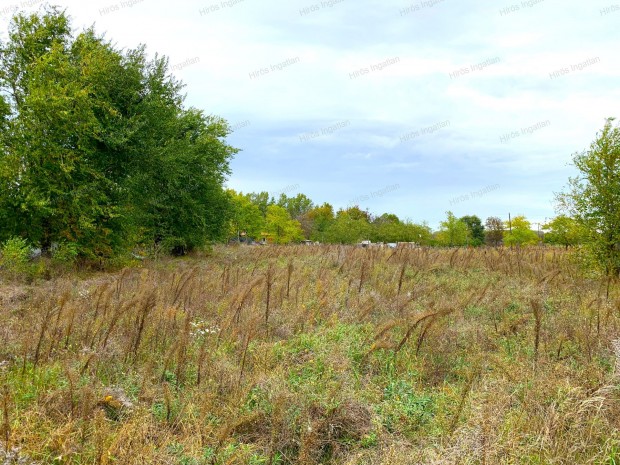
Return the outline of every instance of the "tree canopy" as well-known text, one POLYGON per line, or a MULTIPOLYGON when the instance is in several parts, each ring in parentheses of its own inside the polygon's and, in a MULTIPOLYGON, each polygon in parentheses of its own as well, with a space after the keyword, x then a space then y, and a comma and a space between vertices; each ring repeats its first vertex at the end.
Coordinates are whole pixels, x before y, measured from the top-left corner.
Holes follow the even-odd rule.
POLYGON ((517 245, 515 246, 534 245, 539 242, 539 238, 536 232, 532 230, 530 222, 522 215, 513 218, 505 223, 506 230, 504 233, 504 244, 510 246, 517 245))
POLYGON ((618 275, 620 271, 620 127, 614 124, 614 118, 609 118, 588 149, 573 155, 573 163, 578 171, 578 175, 569 179, 569 183, 567 191, 558 195, 559 210, 573 218, 584 231, 587 237, 587 245, 599 263, 608 273, 618 275))
POLYGON ((0 45, 0 240, 19 235, 47 250, 55 243, 69 242, 76 245, 80 256, 91 259, 107 258, 124 249, 158 246, 179 254, 224 236, 228 211, 228 198, 222 186, 229 172, 229 160, 237 151, 224 141, 231 130, 223 119, 183 106, 182 85, 169 74, 167 58, 156 56, 150 60, 144 47, 120 51, 90 28, 74 35, 68 15, 56 8, 48 8, 42 14, 18 15, 13 18, 7 42, 0 45))
POLYGON ((468 241, 470 238, 470 232, 468 226, 464 221, 459 219, 449 210, 446 214, 446 219, 440 223, 440 229, 437 234, 437 243, 444 246, 460 246, 467 245, 468 241))

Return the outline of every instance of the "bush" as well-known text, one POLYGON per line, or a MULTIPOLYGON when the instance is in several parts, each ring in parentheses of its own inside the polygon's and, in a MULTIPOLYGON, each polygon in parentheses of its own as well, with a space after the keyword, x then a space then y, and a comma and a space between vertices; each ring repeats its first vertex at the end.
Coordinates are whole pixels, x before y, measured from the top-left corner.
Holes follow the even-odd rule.
POLYGON ((27 270, 31 252, 31 248, 25 239, 17 237, 13 237, 2 244, 0 266, 10 272, 21 273, 27 270))
POLYGON ((74 243, 68 242, 62 242, 55 247, 52 251, 52 257, 53 261, 59 264, 68 265, 72 265, 76 263, 79 254, 78 245, 74 243))

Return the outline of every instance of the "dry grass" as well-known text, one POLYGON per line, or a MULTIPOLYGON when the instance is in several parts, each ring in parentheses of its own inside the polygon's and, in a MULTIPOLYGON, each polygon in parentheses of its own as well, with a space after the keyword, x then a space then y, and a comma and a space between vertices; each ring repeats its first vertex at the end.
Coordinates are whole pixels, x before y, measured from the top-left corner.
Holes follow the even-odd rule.
POLYGON ((219 248, 210 257, 145 264, 143 268, 86 277, 65 277, 27 287, 4 282, 0 299, 0 448, 13 449, 41 463, 72 464, 348 464, 547 464, 620 464, 619 342, 620 294, 617 283, 584 278, 564 252, 552 249, 479 250, 402 249, 390 250, 327 246, 311 247, 219 248))

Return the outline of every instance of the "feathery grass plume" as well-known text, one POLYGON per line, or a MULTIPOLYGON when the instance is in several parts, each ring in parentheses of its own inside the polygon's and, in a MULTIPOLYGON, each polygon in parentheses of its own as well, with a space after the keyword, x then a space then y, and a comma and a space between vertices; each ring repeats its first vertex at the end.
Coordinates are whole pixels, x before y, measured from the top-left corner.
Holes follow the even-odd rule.
POLYGON ((268 324, 270 313, 270 302, 271 290, 273 283, 273 275, 274 273, 272 264, 269 264, 266 271, 265 280, 266 297, 264 317, 264 321, 265 325, 269 325, 268 324))
POLYGON ((2 435, 5 445, 7 455, 11 449, 11 432, 10 413, 9 409, 10 397, 10 392, 8 384, 4 384, 2 391, 2 413, 3 417, 2 426, 2 435))
POLYGON ((73 417, 76 409, 76 401, 75 397, 76 385, 76 375, 67 362, 63 362, 63 370, 65 374, 68 384, 69 390, 68 394, 70 406, 70 416, 73 417))
POLYGON ((95 307, 95 312, 93 318, 89 319, 84 337, 86 341, 91 340, 88 344, 91 349, 95 347, 99 333, 103 329, 104 319, 107 315, 111 300, 114 294, 114 290, 109 283, 105 283, 99 293, 95 307), (91 330, 94 325, 96 328, 91 335, 91 330))
POLYGON ((230 268, 228 264, 224 266, 221 278, 221 295, 224 295, 226 291, 228 288, 230 276, 230 268))
POLYGON ((542 322, 542 307, 539 301, 531 298, 530 302, 533 312, 535 321, 534 334, 534 360, 536 364, 538 361, 539 351, 540 337, 542 322))
MULTIPOLYGON (((111 335, 114 330, 119 323, 122 316, 131 308, 137 305, 137 298, 123 304, 118 302, 116 309, 109 320, 108 325, 102 340, 101 345, 101 349, 105 349, 107 346, 111 335)), ((102 322, 102 325, 105 325, 105 322, 102 322)))
POLYGON ((401 268, 398 281, 397 295, 401 295, 400 294, 402 288, 403 280, 405 275, 407 264, 408 263, 403 263, 401 267, 401 268))
POLYGON ((163 382, 162 386, 163 388, 164 401, 166 414, 165 417, 167 423, 170 423, 172 416, 172 395, 169 384, 168 382, 163 382))
POLYGON ((189 343, 191 323, 193 316, 192 311, 186 311, 185 319, 182 331, 181 330, 177 352, 176 377, 177 385, 181 385, 184 383, 185 377, 187 358, 187 348, 189 343))
POLYGON ((468 377, 462 390, 460 396, 458 405, 452 421, 448 429, 449 436, 452 436, 457 426, 464 409, 465 404, 468 397, 472 389, 474 381, 478 377, 480 373, 479 368, 476 368, 468 377))
POLYGON ((136 329, 135 334, 131 340, 131 344, 127 352, 128 357, 131 353, 134 357, 136 356, 140 345, 147 321, 148 316, 155 307, 157 298, 156 291, 155 289, 150 289, 141 295, 137 303, 137 312, 135 325, 136 329))
POLYGON ((450 256, 449 263, 450 268, 454 268, 454 265, 456 257, 459 251, 458 247, 457 249, 456 247, 450 256))
POLYGON ((404 336, 396 347, 394 354, 396 355, 403 347, 409 339, 419 324, 430 318, 433 318, 439 315, 443 315, 447 312, 443 310, 436 311, 428 311, 418 316, 414 321, 408 328, 404 336))
POLYGON ((286 294, 286 298, 289 299, 290 293, 290 286, 292 274, 294 270, 293 260, 290 260, 287 267, 287 277, 286 294))
POLYGON ((34 355, 33 360, 33 376, 37 366, 39 362, 41 352, 44 340, 47 330, 49 323, 51 317, 54 312, 54 308, 49 302, 46 306, 46 310, 43 316, 41 323, 34 355))
POLYGON ((61 337, 61 328, 60 330, 61 319, 63 315, 63 311, 70 297, 70 293, 69 290, 65 290, 61 295, 58 301, 57 305, 56 316, 54 326, 50 333, 51 334, 51 338, 47 354, 46 359, 50 358, 52 353, 60 341, 61 337))
POLYGON ((368 259, 364 259, 362 262, 360 274, 358 290, 358 294, 360 294, 366 278, 366 275, 368 267, 368 259))
POLYGON ((68 320, 64 334, 64 348, 66 351, 69 347, 70 340, 73 330, 77 309, 77 304, 70 305, 70 310, 68 320))
POLYGON ((198 272, 198 267, 193 267, 180 276, 177 283, 175 288, 173 294, 172 306, 174 307, 177 303, 183 291, 187 288, 189 283, 194 279, 198 272))
POLYGON ((251 329, 246 335, 242 350, 242 354, 239 372, 239 375, 237 383, 237 388, 240 389, 246 365, 247 358, 247 354, 250 342, 253 336, 253 332, 251 329))
POLYGON ((373 296, 370 296, 361 306, 359 310, 358 322, 359 321, 365 321, 366 319, 369 315, 374 310, 376 303, 376 301, 373 296))
POLYGON ((436 320, 436 317, 430 317, 424 325, 422 330, 419 336, 416 344, 416 348, 415 355, 418 356, 423 342, 428 331, 436 320))
POLYGON ((259 276, 249 283, 242 292, 235 295, 233 297, 231 300, 231 309, 234 309, 234 311, 230 324, 225 327, 228 329, 232 323, 239 324, 241 320, 242 310, 249 300, 255 288, 257 288, 263 282, 264 278, 263 276, 259 276))
POLYGON ((121 292, 123 289, 123 283, 125 280, 125 278, 131 274, 131 269, 129 268, 123 268, 123 271, 121 271, 121 274, 116 281, 116 300, 120 300, 121 296, 121 292))

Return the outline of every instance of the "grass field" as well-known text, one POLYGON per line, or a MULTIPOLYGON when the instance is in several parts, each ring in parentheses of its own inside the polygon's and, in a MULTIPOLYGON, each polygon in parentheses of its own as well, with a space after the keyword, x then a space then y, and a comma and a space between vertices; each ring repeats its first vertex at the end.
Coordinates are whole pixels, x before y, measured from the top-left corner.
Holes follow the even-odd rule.
POLYGON ((620 361, 620 290, 615 282, 584 277, 563 251, 551 249, 366 249, 334 246, 217 248, 208 257, 150 263, 111 274, 69 275, 29 285, 5 280, 0 287, 0 446, 43 464, 348 464, 620 464, 620 379, 615 365, 620 361))

